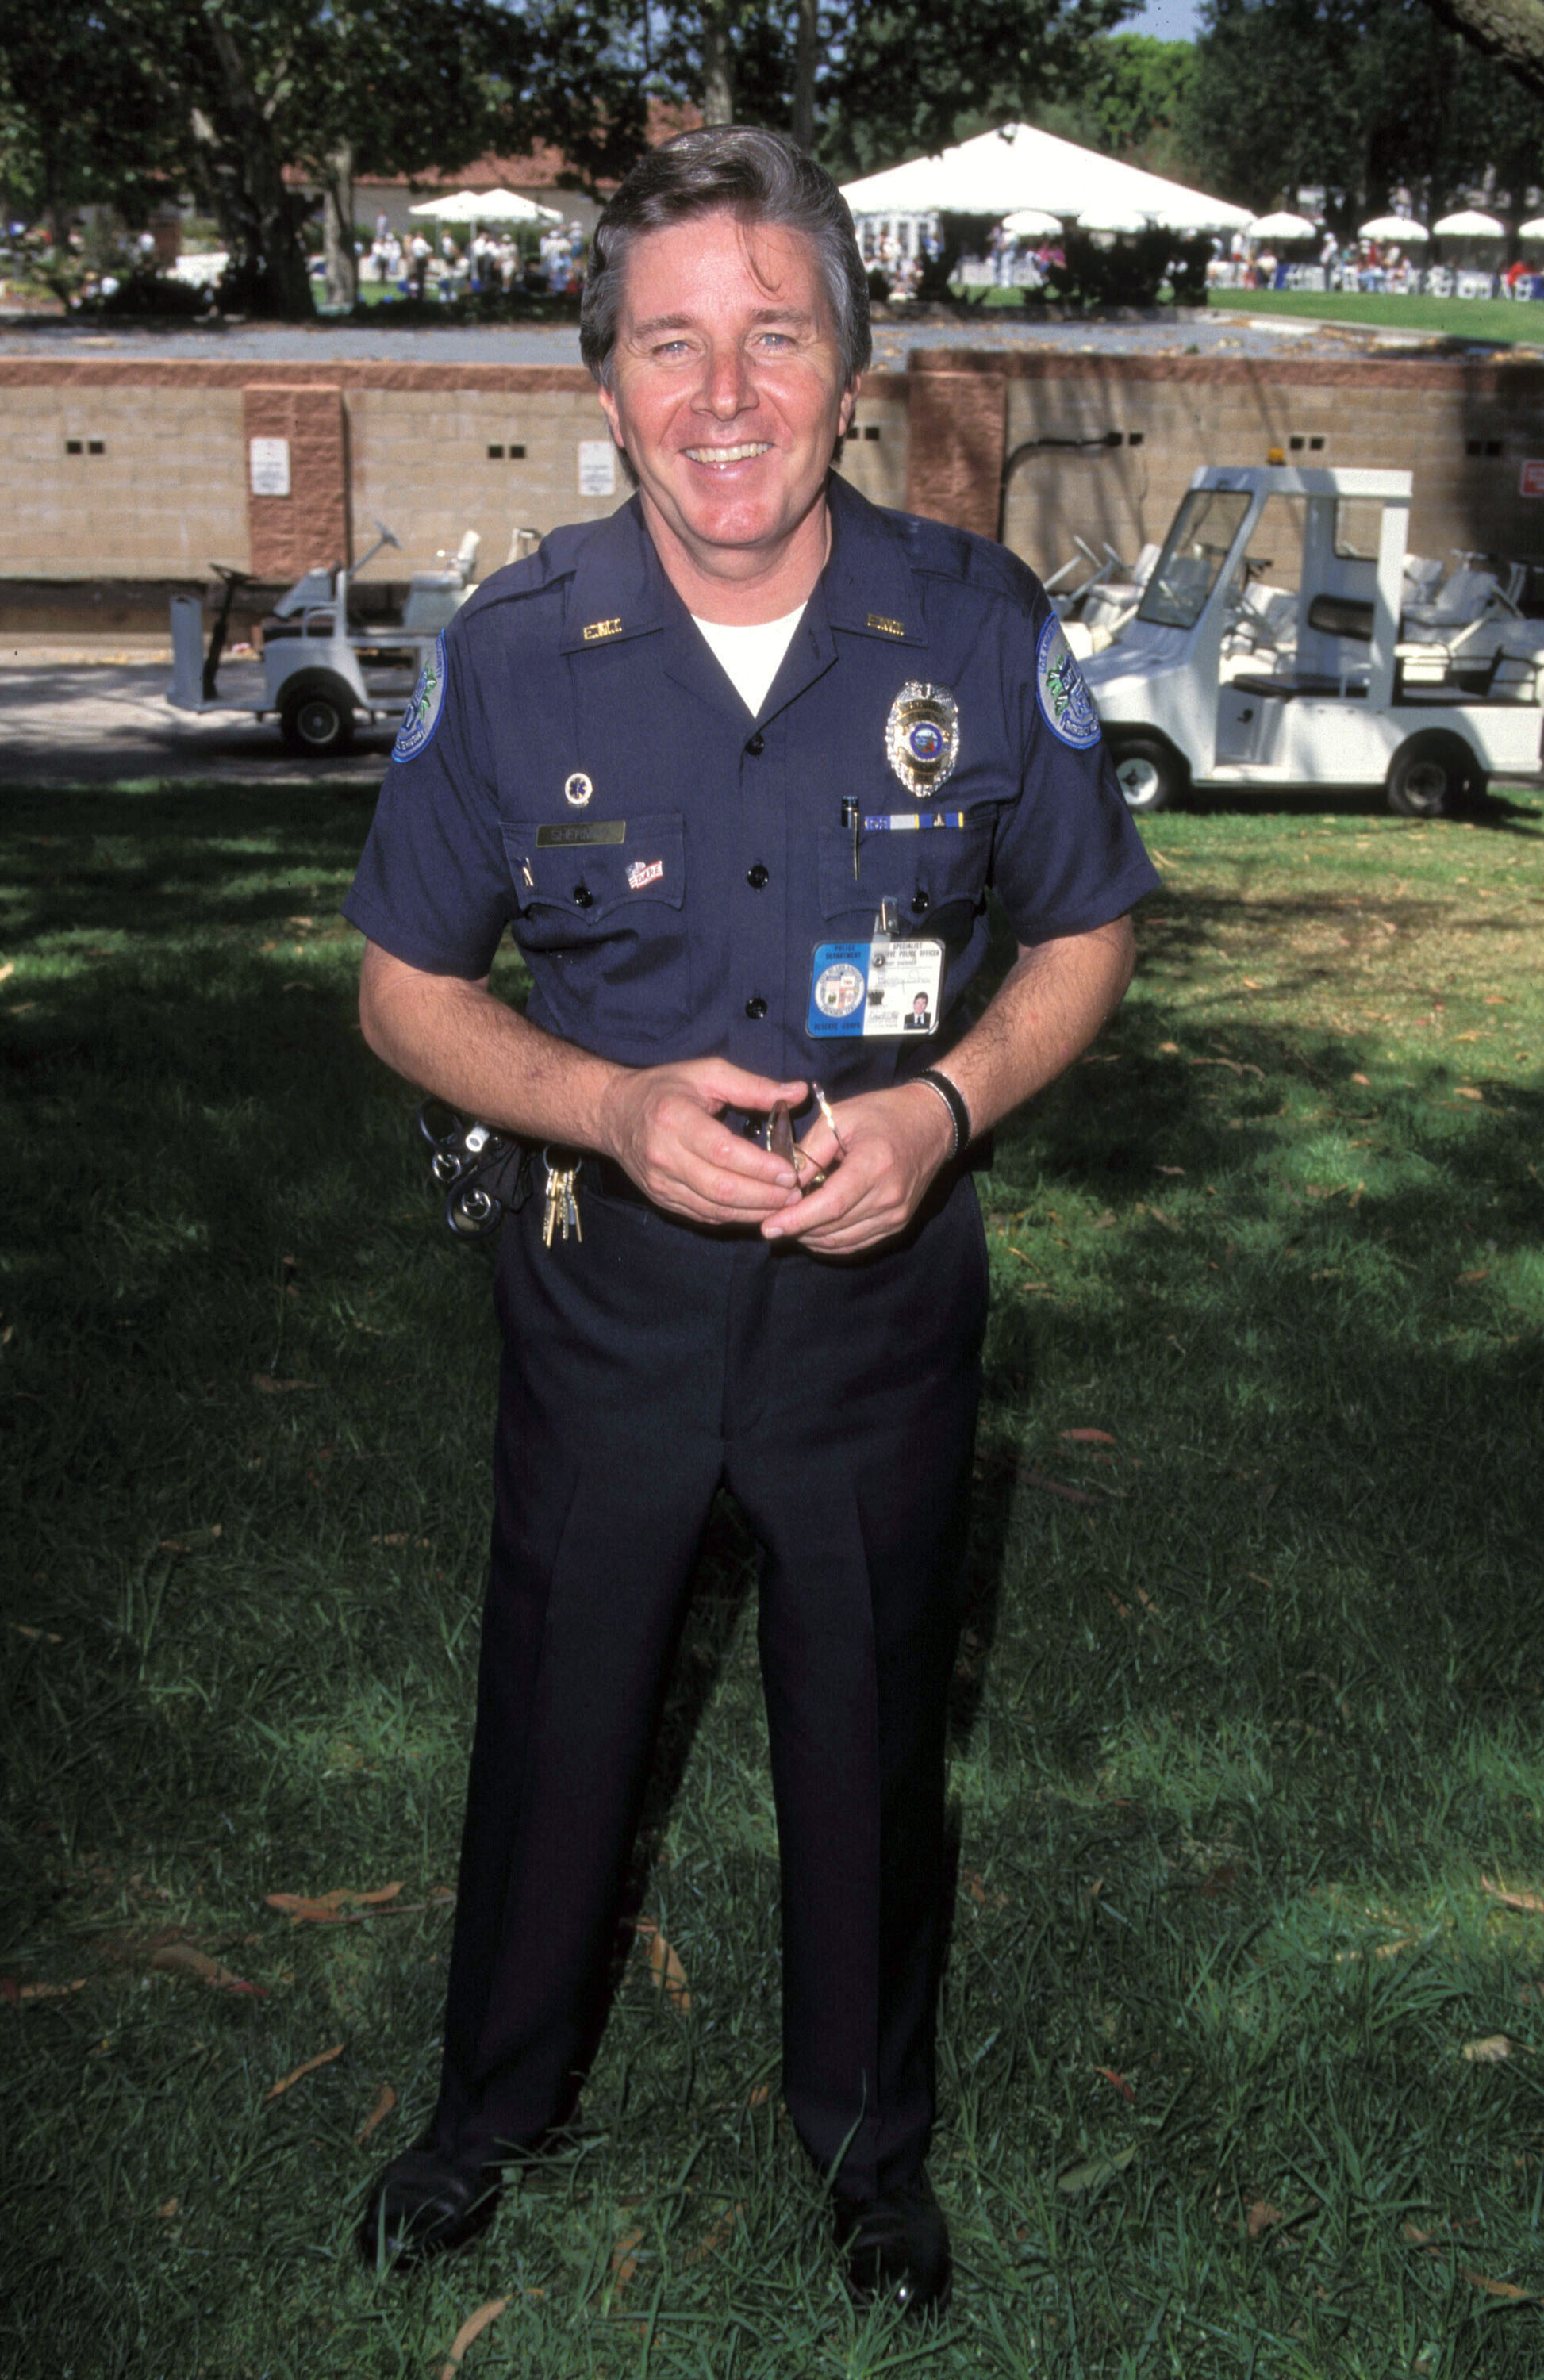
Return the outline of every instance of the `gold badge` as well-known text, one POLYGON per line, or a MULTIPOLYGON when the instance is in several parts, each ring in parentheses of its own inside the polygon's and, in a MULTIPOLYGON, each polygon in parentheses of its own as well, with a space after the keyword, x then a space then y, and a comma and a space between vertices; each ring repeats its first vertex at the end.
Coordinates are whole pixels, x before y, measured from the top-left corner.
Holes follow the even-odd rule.
POLYGON ((958 706, 948 688, 909 681, 901 688, 891 708, 885 731, 886 751, 894 773, 909 794, 919 800, 935 790, 952 774, 959 754, 958 706))
POLYGON ((904 638, 906 635, 905 625, 901 621, 869 612, 867 615, 866 625, 869 629, 898 638, 904 638))
POLYGON ((619 617, 587 624, 582 627, 582 638, 585 642, 596 642, 622 634, 623 620, 619 617))

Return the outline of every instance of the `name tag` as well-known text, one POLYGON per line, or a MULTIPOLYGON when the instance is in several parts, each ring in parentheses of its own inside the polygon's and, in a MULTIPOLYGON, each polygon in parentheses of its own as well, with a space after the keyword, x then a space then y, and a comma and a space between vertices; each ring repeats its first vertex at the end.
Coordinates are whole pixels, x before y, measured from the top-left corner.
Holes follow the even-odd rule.
POLYGON ((538 828, 536 840, 538 848, 565 848, 625 844, 626 834, 626 820, 584 820, 542 825, 538 828))
POLYGON ((944 958, 943 944, 925 938, 881 939, 866 941, 821 943, 813 953, 807 1031, 811 1038, 899 1038, 905 1034, 931 1035, 936 1031, 944 958))

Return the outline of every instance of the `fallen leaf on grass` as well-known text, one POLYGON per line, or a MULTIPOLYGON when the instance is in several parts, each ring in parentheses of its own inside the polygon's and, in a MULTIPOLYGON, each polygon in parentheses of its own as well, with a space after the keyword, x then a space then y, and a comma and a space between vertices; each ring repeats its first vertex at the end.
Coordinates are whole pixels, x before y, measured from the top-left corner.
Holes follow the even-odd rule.
POLYGON ((409 1532, 400 1531, 373 1535, 367 1540, 372 1547, 399 1548, 414 1544, 422 1548, 432 1548, 432 1541, 427 1537, 413 1537, 409 1532))
POLYGON ((1454 1096, 1474 1101, 1482 1101, 1484 1097, 1483 1091, 1476 1087, 1465 1086, 1454 1087, 1454 1096))
POLYGON ((1519 2045, 1514 2044, 1504 2033, 1471 2040, 1463 2046, 1462 2056, 1466 2062, 1483 2064, 1504 2062, 1519 2051, 1519 2045))
POLYGON ((263 1373, 255 1373, 250 1376, 252 1385, 266 1395, 295 1391, 314 1392, 319 1385, 298 1378, 282 1379, 263 1373))
POLYGON ((153 1970, 188 1975, 211 1986, 241 1996, 268 1997, 266 1988, 239 1977, 215 1958, 185 1941, 169 1941, 152 1948, 148 1962, 153 1970))
POLYGON ((1088 1494, 1046 1477, 1036 1470, 1020 1468, 1016 1469, 1016 1476, 1024 1485, 1059 1499, 1081 1506, 1095 1506, 1099 1500, 1088 1494))
POLYGON ((302 2063, 274 2083, 265 2096, 267 2101, 272 2101, 286 2094, 298 2082, 310 2073, 340 2058, 346 2045, 341 2042, 327 2050, 314 2056, 302 2063))
POLYGON ((961 1880, 967 1887, 977 1906, 1002 1908, 1007 1906, 1007 1895, 1002 1892, 989 1893, 983 1878, 974 1870, 962 1868, 960 1872, 961 1880))
POLYGON ((159 1540, 157 1549, 184 1556, 206 1549, 219 1541, 223 1535, 223 1524, 213 1524, 207 1527, 193 1531, 182 1537, 169 1537, 159 1540))
POLYGON ((1532 2301, 1538 2298, 1538 2292, 1464 2268, 1460 2268, 1463 2278, 1472 2286, 1488 2294, 1512 2301, 1532 2301))
POLYGON ((1482 1875, 1480 1880, 1482 1890, 1492 1896, 1503 1906, 1523 1913, 1544 1915, 1544 1899, 1531 1892, 1508 1890, 1500 1884, 1482 1875))
POLYGON ((356 2143, 359 2144, 366 2141, 388 2117, 397 2104, 397 2095, 391 2085, 383 2082, 374 2106, 356 2137, 356 2143))
POLYGON ((635 1925, 635 1934, 647 1944, 649 1965, 656 1982, 676 2008, 684 2012, 690 2010, 691 2000, 687 1976, 677 1953, 652 1921, 638 1918, 635 1925))
POLYGON ((1362 1073, 1358 1072, 1353 1074, 1350 1078, 1352 1082, 1361 1087, 1370 1087, 1370 1078, 1362 1073))
POLYGON ((1056 2184, 1059 2193, 1072 2195, 1100 2185, 1126 2168, 1137 2155, 1137 2145, 1133 2143, 1109 2155, 1100 2155, 1084 2161, 1060 2176, 1056 2184))
POLYGON ((754 2087, 748 2095, 748 2104, 751 2107, 758 2107, 765 2104, 771 2096, 771 2086, 763 2083, 754 2087))
POLYGON ((176 2217, 179 2212, 179 2199, 174 2195, 159 2206, 156 2211, 158 2217, 164 2220, 169 2220, 176 2217))
POLYGON ((1262 982, 1244 977, 1241 980, 1243 987, 1252 991, 1257 991, 1264 988, 1262 982))
POLYGON ((1130 2103, 1135 2104, 1136 2093, 1129 2082, 1112 2067, 1095 2066, 1092 2070, 1117 2089, 1124 2098, 1130 2103))
POLYGON ((1060 1431, 1061 1439, 1069 1442, 1112 1446, 1116 1444, 1115 1439, 1109 1433, 1094 1427, 1075 1427, 1060 1431))
MULTIPOLYGON (((295 1923, 336 1924, 357 1922, 342 1913, 350 1903, 362 1911, 381 1908, 395 1900, 404 1888, 401 1879, 372 1890, 340 1888, 320 1897, 275 1891, 265 1896, 265 1904, 291 1917, 295 1923)), ((392 1913, 409 1913, 406 1906, 401 1912, 392 1913)))
POLYGON ((43 1630, 36 1626, 20 1623, 13 1623, 17 1633, 29 1641, 40 1641, 57 1645, 63 1642, 62 1634, 43 1630))
POLYGON ((1247 2196, 1246 2200, 1246 2220, 1248 2238, 1258 2240, 1273 2228, 1288 2220, 1287 2214, 1260 2197, 1247 2196))
POLYGON ((39 1983, 23 1984, 9 1976, 0 1977, 0 1995, 9 2005, 68 1997, 85 1988, 86 1979, 82 1978, 61 1984, 39 1983))
POLYGON ((615 2289, 619 2293, 626 2288, 637 2274, 638 2261, 637 2252, 643 2242, 645 2233, 642 2227, 625 2233, 614 2243, 610 2259, 609 2269, 615 2289))
POLYGON ((455 2380, 468 2349, 505 2310, 511 2300, 505 2297, 485 2303, 468 2318, 456 2334, 446 2361, 441 2369, 438 2380, 455 2380))
POLYGON ((1457 1276, 1457 1286, 1474 1286, 1481 1282, 1489 1277, 1489 1268, 1467 1270, 1457 1276))
POLYGON ((743 2212, 743 2204, 736 2202, 725 2213, 694 2249, 687 2251, 684 2260, 687 2264, 698 2262, 715 2254, 727 2245, 734 2234, 743 2212))

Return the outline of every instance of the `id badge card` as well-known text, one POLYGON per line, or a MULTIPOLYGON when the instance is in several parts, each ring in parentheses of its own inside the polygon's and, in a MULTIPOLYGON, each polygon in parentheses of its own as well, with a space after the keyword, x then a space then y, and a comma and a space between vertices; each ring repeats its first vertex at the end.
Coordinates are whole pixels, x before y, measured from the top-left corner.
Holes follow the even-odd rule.
POLYGON ((813 953, 807 1031, 811 1038, 899 1038, 910 1034, 923 1037, 936 1032, 944 959, 942 942, 927 939, 877 937, 871 941, 821 943, 813 953))

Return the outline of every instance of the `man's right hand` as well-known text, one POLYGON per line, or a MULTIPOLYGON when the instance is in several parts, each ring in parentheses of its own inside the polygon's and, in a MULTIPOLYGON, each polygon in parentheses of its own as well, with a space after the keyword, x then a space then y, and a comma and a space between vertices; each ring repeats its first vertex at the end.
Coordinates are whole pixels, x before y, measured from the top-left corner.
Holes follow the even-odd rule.
POLYGON ((710 1058, 616 1074, 605 1087, 597 1116, 604 1149, 655 1205, 698 1222, 754 1225, 800 1198, 795 1172, 789 1165, 719 1120, 724 1108, 767 1114, 780 1099, 795 1108, 805 1100, 808 1088, 803 1081, 780 1082, 750 1074, 724 1061, 710 1058))

